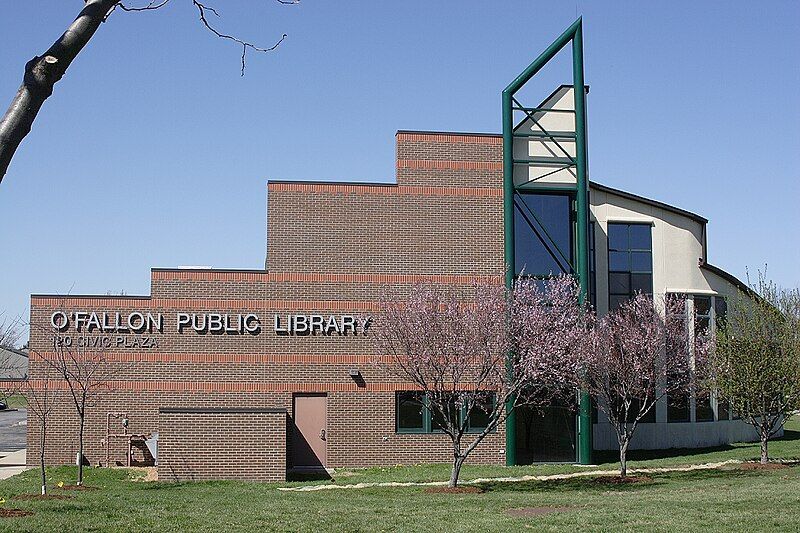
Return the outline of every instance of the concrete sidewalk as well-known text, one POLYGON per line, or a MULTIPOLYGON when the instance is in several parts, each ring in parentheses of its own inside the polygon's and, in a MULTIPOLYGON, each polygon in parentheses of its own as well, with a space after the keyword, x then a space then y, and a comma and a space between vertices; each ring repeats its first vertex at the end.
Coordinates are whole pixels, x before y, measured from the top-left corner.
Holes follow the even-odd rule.
POLYGON ((0 459, 0 480, 9 478, 22 472, 28 468, 26 465, 26 448, 11 452, 3 452, 3 456, 0 459))
MULTIPOLYGON (((352 484, 329 484, 294 487, 280 487, 276 490, 291 492, 304 492, 341 489, 357 489, 377 487, 416 487, 443 486, 447 485, 448 481, 437 481, 433 482, 371 482, 352 484)), ((543 475, 530 475, 518 477, 480 478, 460 482, 461 485, 467 485, 491 482, 517 482, 558 480, 582 477, 609 476, 615 476, 619 474, 619 469, 613 470, 594 470, 565 474, 543 475)), ((742 461, 732 459, 720 462, 670 467, 661 467, 629 469, 628 474, 641 474, 662 473, 717 469, 728 465, 741 463, 742 461)))

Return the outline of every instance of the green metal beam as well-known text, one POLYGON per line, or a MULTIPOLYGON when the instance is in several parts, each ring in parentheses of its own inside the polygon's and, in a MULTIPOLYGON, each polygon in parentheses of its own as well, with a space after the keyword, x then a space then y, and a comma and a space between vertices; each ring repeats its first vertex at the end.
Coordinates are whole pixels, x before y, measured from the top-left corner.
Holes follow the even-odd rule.
POLYGON ((548 165, 557 165, 561 166, 566 165, 575 165, 575 160, 571 158, 557 157, 530 157, 525 159, 514 159, 512 164, 533 164, 545 166, 548 165))
MULTIPOLYGON (((577 192, 576 196, 577 226, 577 270, 581 294, 581 301, 585 302, 588 297, 589 278, 588 228, 589 222, 589 198, 587 172, 587 151, 583 53, 582 25, 578 23, 572 43, 573 61, 573 85, 576 133, 576 164, 577 192)), ((578 427, 578 463, 587 465, 592 463, 592 448, 591 396, 585 391, 581 391, 579 406, 578 427)))
MULTIPOLYGON (((515 190, 520 191, 528 191, 532 192, 534 191, 544 193, 553 193, 576 192, 576 186, 569 184, 558 184, 536 185, 535 181, 522 184, 515 187, 515 190)), ((565 169, 572 167, 564 167, 565 169)))
MULTIPOLYGON (((578 19, 565 31, 502 92, 504 223, 504 259, 506 267, 505 283, 508 290, 512 289, 516 272, 514 252, 514 195, 516 189, 513 178, 514 173, 513 140, 515 135, 513 122, 514 106, 513 96, 560 51, 571 41, 573 56, 573 85, 575 102, 576 130, 575 134, 576 150, 575 164, 577 181, 576 194, 577 229, 576 234, 576 253, 577 275, 581 290, 581 297, 584 301, 588 294, 589 279, 588 264, 588 184, 586 172, 586 142, 585 97, 583 67, 582 19, 578 19)), ((582 391, 578 421, 578 440, 577 461, 582 464, 591 464, 592 445, 591 404, 589 395, 582 391)), ((506 420, 506 465, 516 465, 516 418, 513 409, 506 420)), ((525 112, 540 108, 525 108, 525 112)), ((510 401, 506 408, 511 409, 512 405, 510 401)))
POLYGON ((510 97, 515 93, 528 81, 567 44, 571 41, 582 23, 582 18, 578 18, 572 25, 559 36, 556 40, 513 81, 509 84, 503 92, 504 98, 507 94, 510 97))
POLYGON ((566 113, 571 114, 576 112, 574 110, 564 109, 543 108, 537 107, 530 107, 514 106, 513 109, 515 111, 521 111, 539 113, 551 112, 558 113, 566 113))
POLYGON ((543 138, 547 139, 554 138, 559 139, 574 140, 576 134, 569 132, 552 132, 532 131, 530 132, 516 132, 512 135, 515 137, 524 138, 543 138))

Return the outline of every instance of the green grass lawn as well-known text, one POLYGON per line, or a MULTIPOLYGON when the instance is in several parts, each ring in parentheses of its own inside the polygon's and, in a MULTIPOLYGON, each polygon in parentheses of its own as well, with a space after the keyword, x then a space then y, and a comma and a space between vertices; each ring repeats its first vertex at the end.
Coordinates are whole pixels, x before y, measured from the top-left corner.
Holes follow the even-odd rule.
MULTIPOLYGON (((730 459, 745 461, 758 460, 760 452, 758 443, 738 443, 718 447, 701 449, 635 450, 628 453, 628 469, 677 466, 684 465, 722 462, 730 459)), ((396 481, 404 482, 419 481, 443 481, 449 479, 450 464, 427 464, 421 465, 369 468, 365 469, 345 469, 334 472, 332 480, 319 480, 315 483, 355 484, 365 482, 375 482, 396 481)), ((595 452, 596 467, 583 467, 572 464, 548 464, 508 467, 489 465, 465 465, 462 469, 461 480, 496 477, 516 477, 528 475, 545 475, 578 472, 590 469, 614 470, 619 468, 618 451, 595 452)), ((775 459, 800 460, 800 416, 796 416, 786 423, 784 438, 771 442, 769 446, 770 457, 775 459)))
MULTIPOLYGON (((427 494, 422 487, 345 489, 301 493, 276 491, 279 485, 232 482, 173 483, 136 481, 142 473, 124 469, 87 469, 86 483, 97 490, 77 492, 55 488, 58 481, 72 482, 75 467, 49 468, 48 481, 54 494, 69 495, 69 500, 15 500, 14 495, 37 492, 37 470, 0 482, 0 497, 7 499, 3 506, 34 511, 32 517, 0 518, 0 531, 150 530, 175 531, 192 530, 385 531, 519 531, 523 530, 656 531, 800 531, 800 516, 795 509, 800 498, 800 466, 769 471, 743 471, 733 466, 720 470, 655 475, 652 482, 620 486, 600 484, 585 479, 526 483, 486 483, 482 494, 427 494), (566 506, 563 511, 540 516, 514 517, 507 513, 508 508, 566 506)), ((337 482, 447 479, 446 465, 425 466, 344 471, 334 476, 337 482)), ((634 461, 634 466, 658 466, 708 462, 732 458, 749 459, 757 457, 757 445, 743 444, 689 455, 678 452, 674 456, 644 457, 634 461)), ((507 468, 473 466, 465 469, 464 479, 481 476, 535 474, 577 469, 568 465, 507 468)), ((800 424, 794 420, 785 438, 772 444, 773 457, 800 457, 800 424)))

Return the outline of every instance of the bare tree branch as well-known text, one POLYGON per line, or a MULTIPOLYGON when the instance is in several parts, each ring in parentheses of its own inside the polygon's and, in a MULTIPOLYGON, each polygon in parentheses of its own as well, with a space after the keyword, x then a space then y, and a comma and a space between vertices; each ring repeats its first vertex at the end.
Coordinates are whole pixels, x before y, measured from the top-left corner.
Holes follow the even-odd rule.
MULTIPOLYGON (((55 85, 64 75, 71 63, 97 31, 101 23, 105 22, 117 7, 127 12, 137 12, 157 10, 169 4, 172 0, 151 0, 144 6, 131 6, 123 4, 120 0, 85 0, 84 6, 77 17, 62 35, 45 53, 30 60, 25 66, 22 84, 7 110, 0 120, 0 183, 5 175, 12 159, 22 140, 27 136, 45 100, 51 96, 55 85)), ((201 23, 219 38, 233 41, 242 46, 241 69, 243 77, 248 49, 258 52, 269 52, 278 47, 288 35, 284 34, 272 47, 263 48, 234 36, 222 33, 210 25, 206 17, 206 11, 219 16, 216 10, 196 0, 191 0, 199 11, 201 23)), ((281 4, 298 4, 300 0, 276 0, 281 4)))
POLYGON ((0 121, 0 182, 6 172, 14 153, 25 136, 30 132, 33 122, 45 100, 51 95, 55 84, 61 79, 73 60, 93 36, 107 14, 118 0, 87 0, 79 15, 56 42, 43 54, 32 59, 26 64, 23 82, 5 114, 0 121))
MULTIPOLYGON (((241 76, 244 76, 246 65, 246 55, 248 48, 258 52, 269 52, 275 50, 286 38, 288 34, 283 34, 279 40, 273 46, 266 48, 261 48, 251 43, 230 35, 222 33, 210 25, 206 17, 206 10, 219 17, 219 13, 212 7, 206 5, 196 0, 191 0, 198 10, 200 20, 205 27, 215 35, 222 39, 230 40, 242 46, 241 65, 241 76)), ((297 2, 285 2, 278 0, 281 3, 286 4, 295 3, 297 2)))
POLYGON ((134 6, 127 6, 120 2, 116 5, 121 9, 128 12, 138 12, 152 10, 156 10, 168 4, 172 0, 163 0, 162 2, 156 3, 156 0, 152 0, 145 6, 138 7, 134 6))

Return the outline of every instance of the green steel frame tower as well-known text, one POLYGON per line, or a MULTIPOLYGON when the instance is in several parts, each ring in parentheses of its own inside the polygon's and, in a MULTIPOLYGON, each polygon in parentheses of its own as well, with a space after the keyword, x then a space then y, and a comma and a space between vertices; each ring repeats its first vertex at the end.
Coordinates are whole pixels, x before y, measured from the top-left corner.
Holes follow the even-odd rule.
MULTIPOLYGON (((568 192, 575 195, 575 245, 574 264, 570 265, 579 282, 582 300, 588 298, 589 282, 589 247, 588 243, 589 209, 587 166, 585 100, 583 61, 582 22, 580 17, 562 34, 502 92, 503 151, 504 203, 504 257, 507 269, 505 280, 507 288, 511 289, 516 275, 515 254, 514 201, 517 191, 524 190, 528 192, 568 192), (559 52, 571 41, 572 48, 573 82, 575 124, 574 133, 566 135, 575 145, 575 156, 569 156, 561 169, 574 168, 576 177, 575 185, 566 184, 528 183, 518 186, 514 182, 514 165, 529 165, 537 162, 535 158, 514 160, 514 138, 527 137, 536 137, 558 145, 558 139, 566 138, 564 133, 552 134, 539 125, 541 131, 526 133, 515 133, 514 111, 522 111, 528 119, 538 124, 533 114, 551 111, 545 108, 525 107, 515 98, 515 94, 559 52)), ((585 392, 581 392, 577 428, 577 461, 581 464, 590 464, 592 455, 591 397, 585 392)), ((506 422, 506 465, 516 465, 516 418, 513 410, 506 422)))

